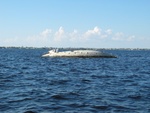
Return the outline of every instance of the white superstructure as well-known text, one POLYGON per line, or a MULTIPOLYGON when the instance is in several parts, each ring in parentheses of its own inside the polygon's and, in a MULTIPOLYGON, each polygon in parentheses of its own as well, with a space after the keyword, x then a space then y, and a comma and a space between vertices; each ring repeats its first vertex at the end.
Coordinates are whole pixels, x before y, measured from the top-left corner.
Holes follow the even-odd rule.
POLYGON ((46 54, 42 55, 42 57, 102 57, 106 58, 104 57, 109 58, 115 58, 117 57, 111 54, 106 53, 94 50, 81 50, 67 51, 59 52, 58 49, 53 49, 55 50, 51 50, 46 54))

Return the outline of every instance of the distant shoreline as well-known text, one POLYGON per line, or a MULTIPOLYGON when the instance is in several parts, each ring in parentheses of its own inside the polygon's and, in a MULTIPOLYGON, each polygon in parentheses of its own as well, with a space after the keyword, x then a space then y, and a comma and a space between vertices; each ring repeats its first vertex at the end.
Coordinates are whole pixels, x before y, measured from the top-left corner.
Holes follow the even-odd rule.
POLYGON ((21 49, 21 48, 26 49, 57 49, 55 48, 62 49, 85 49, 96 50, 94 49, 99 50, 150 50, 150 48, 93 48, 79 47, 23 47, 25 46, 20 47, 10 46, 9 47, 1 46, 0 49, 14 48, 18 49, 16 48, 21 49))

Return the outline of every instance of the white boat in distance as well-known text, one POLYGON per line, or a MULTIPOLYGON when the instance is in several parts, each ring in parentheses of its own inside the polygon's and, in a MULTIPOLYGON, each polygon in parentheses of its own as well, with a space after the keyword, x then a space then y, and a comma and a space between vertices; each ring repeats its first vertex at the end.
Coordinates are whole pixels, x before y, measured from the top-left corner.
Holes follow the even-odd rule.
POLYGON ((111 54, 105 53, 100 51, 94 50, 80 50, 66 51, 59 52, 58 49, 52 49, 54 50, 50 50, 47 54, 42 55, 42 57, 93 57, 108 58, 115 58, 117 57, 111 54))

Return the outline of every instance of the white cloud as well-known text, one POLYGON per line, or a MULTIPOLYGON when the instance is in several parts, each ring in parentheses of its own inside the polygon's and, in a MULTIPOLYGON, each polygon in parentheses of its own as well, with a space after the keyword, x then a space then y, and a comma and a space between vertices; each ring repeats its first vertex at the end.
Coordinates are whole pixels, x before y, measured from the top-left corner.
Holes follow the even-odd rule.
POLYGON ((132 41, 136 38, 135 37, 133 34, 131 37, 130 35, 127 39, 127 41, 132 41))
POLYGON ((95 26, 93 30, 88 30, 86 33, 85 31, 84 37, 87 38, 95 36, 100 36, 101 32, 101 29, 96 26, 96 28, 95 26))
POLYGON ((100 39, 105 39, 109 36, 106 34, 104 34, 100 36, 102 38, 100 39))
POLYGON ((64 27, 60 27, 58 31, 57 30, 54 36, 54 41, 59 41, 63 40, 63 39, 65 36, 65 32, 63 28, 64 27))
POLYGON ((111 29, 107 29, 105 32, 107 33, 105 34, 111 35, 112 34, 112 30, 111 29))
POLYGON ((17 43, 17 46, 21 46, 19 45, 22 44, 22 40, 18 37, 17 36, 13 38, 5 38, 4 40, 0 41, 0 45, 9 46, 15 46, 17 43), (18 42, 19 42, 19 43, 18 44, 18 42))
MULTIPOLYGON (((75 29, 71 32, 67 32, 61 27, 56 31, 55 31, 51 29, 46 29, 39 33, 34 35, 22 38, 18 37, 10 38, 8 38, 2 41, 0 41, 0 44, 14 46, 14 45, 19 46, 31 46, 40 47, 44 46, 51 47, 74 47, 79 46, 77 47, 82 47, 87 46, 85 47, 97 46, 95 47, 107 45, 109 41, 109 46, 112 44, 118 44, 126 42, 126 43, 131 42, 135 42, 136 38, 134 34, 130 36, 121 32, 113 33, 111 29, 103 30, 97 26, 92 29, 87 30, 84 32, 79 32, 79 31, 75 29)), ((141 39, 139 38, 139 40, 143 40, 141 39)))
POLYGON ((44 37, 48 37, 52 32, 52 30, 51 29, 48 29, 44 30, 42 33, 41 31, 41 36, 44 37))
POLYGON ((88 30, 84 33, 83 37, 85 37, 85 39, 89 39, 95 37, 98 39, 96 40, 103 40, 107 38, 112 35, 112 30, 110 29, 105 30, 105 31, 100 28, 96 26, 96 28, 95 26, 93 30, 88 30))
POLYGON ((123 37, 124 35, 124 33, 120 32, 119 32, 114 35, 117 37, 123 37))
POLYGON ((77 41, 80 37, 80 36, 77 30, 75 29, 73 32, 69 33, 68 38, 69 36, 70 41, 77 41))
POLYGON ((27 37, 26 40, 28 43, 30 42, 34 42, 32 41, 37 42, 43 42, 47 41, 50 36, 51 36, 52 32, 52 30, 50 29, 46 29, 40 33, 36 35, 30 36, 27 37))
POLYGON ((112 38, 112 40, 117 41, 127 41, 125 42, 129 41, 127 42, 135 40, 135 36, 133 35, 129 36, 124 34, 125 33, 119 32, 115 34, 112 38))
POLYGON ((120 41, 124 40, 124 33, 120 32, 116 33, 112 38, 112 40, 120 41))

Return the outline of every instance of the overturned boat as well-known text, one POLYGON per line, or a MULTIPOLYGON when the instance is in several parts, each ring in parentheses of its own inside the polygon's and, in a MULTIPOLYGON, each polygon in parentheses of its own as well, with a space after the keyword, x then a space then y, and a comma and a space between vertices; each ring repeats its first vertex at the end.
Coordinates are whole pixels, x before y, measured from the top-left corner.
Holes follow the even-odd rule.
POLYGON ((52 49, 54 50, 50 50, 47 54, 42 55, 42 57, 94 57, 109 58, 115 58, 117 57, 111 54, 105 53, 100 51, 94 50, 79 50, 67 51, 63 51, 59 52, 58 49, 52 49))

